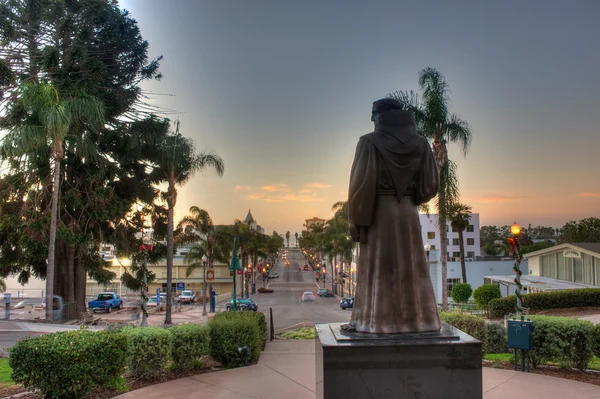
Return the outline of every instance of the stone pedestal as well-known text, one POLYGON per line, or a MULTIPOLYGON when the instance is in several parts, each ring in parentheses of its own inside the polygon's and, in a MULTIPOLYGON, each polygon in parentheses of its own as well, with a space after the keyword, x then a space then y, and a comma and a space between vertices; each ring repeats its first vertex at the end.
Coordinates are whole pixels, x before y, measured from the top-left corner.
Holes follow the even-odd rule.
POLYGON ((316 387, 317 399, 364 399, 368 398, 387 399, 482 399, 482 354, 481 342, 455 328, 444 323, 441 332, 420 334, 377 334, 351 333, 340 330, 340 324, 321 324, 316 326, 318 337, 316 341, 316 387))

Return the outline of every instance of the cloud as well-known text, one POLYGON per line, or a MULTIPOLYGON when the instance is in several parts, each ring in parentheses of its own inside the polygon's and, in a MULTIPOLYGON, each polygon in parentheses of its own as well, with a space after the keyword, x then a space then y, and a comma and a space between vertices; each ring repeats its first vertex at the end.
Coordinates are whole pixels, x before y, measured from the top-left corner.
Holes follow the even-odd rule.
POLYGON ((298 192, 302 194, 302 193, 306 194, 307 193, 312 193, 313 191, 312 189, 304 188, 305 189, 302 189, 298 192))
POLYGON ((264 195, 261 193, 253 193, 249 195, 248 194, 247 199, 254 200, 258 200, 264 198, 264 195))
POLYGON ((263 186, 262 189, 263 191, 276 192, 287 192, 291 191, 287 184, 275 184, 271 185, 263 186))
POLYGON ((324 189, 329 188, 333 185, 329 184, 319 183, 308 183, 310 184, 306 184, 302 187, 305 189, 324 189))
POLYGON ((280 200, 287 201, 308 202, 319 202, 325 200, 322 198, 316 198, 313 196, 301 195, 289 194, 289 195, 278 197, 282 199, 280 200))
POLYGON ((250 186, 241 185, 237 185, 236 187, 235 185, 235 189, 239 191, 248 191, 252 189, 252 187, 250 186))
POLYGON ((600 197, 600 193, 590 192, 581 192, 577 194, 579 195, 577 196, 582 197, 600 197))
POLYGON ((503 202, 508 202, 515 201, 517 200, 527 198, 523 196, 496 195, 488 195, 486 196, 480 197, 477 201, 486 203, 503 202))

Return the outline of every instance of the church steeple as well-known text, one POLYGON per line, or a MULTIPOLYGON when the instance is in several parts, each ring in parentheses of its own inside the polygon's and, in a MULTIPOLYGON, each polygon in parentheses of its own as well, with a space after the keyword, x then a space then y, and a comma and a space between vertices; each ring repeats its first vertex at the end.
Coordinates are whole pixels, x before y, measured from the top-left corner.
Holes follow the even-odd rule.
POLYGON ((248 213, 244 221, 244 223, 249 225, 255 223, 255 221, 251 213, 251 210, 249 209, 248 213))

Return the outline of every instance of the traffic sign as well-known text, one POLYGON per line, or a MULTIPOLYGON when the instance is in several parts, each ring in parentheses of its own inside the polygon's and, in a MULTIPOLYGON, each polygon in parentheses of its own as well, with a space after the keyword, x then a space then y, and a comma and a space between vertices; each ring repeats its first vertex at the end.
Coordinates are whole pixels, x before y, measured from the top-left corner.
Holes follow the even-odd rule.
POLYGON ((156 291, 157 297, 157 307, 161 308, 160 307, 160 297, 161 291, 158 287, 156 291))
POLYGON ((185 283, 183 282, 178 282, 177 285, 177 290, 179 291, 183 291, 185 288, 185 283))

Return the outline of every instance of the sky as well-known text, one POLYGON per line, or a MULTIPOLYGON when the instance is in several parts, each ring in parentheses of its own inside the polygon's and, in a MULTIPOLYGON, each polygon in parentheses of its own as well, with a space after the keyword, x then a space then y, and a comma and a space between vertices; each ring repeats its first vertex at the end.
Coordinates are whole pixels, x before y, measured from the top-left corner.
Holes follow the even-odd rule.
POLYGON ((350 169, 358 137, 373 130, 370 114, 372 102, 398 90, 419 90, 417 76, 424 67, 435 67, 450 82, 451 111, 470 123, 474 140, 466 158, 451 144, 449 157, 459 164, 461 199, 480 215, 482 225, 531 224, 561 227, 565 222, 600 215, 600 50, 599 2, 594 0, 560 1, 386 1, 170 0, 121 0, 120 6, 130 11, 150 45, 150 57, 164 56, 160 69, 164 76, 161 81, 143 83, 151 103, 178 112, 181 133, 194 139, 199 149, 216 152, 225 160, 226 174, 220 179, 210 170, 198 174, 179 191, 176 218, 183 217, 192 204, 208 210, 217 225, 244 218, 249 210, 267 232, 301 232, 304 219, 331 216, 332 203, 346 199, 350 169))

